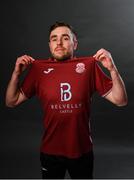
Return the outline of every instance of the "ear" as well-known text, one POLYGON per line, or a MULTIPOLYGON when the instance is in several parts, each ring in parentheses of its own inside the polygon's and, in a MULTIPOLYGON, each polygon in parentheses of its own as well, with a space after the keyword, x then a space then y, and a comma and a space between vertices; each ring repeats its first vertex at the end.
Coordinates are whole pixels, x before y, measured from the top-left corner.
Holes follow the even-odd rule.
POLYGON ((74 50, 76 50, 78 45, 78 43, 77 39, 74 39, 74 50))
POLYGON ((48 43, 50 49, 50 40, 48 43))

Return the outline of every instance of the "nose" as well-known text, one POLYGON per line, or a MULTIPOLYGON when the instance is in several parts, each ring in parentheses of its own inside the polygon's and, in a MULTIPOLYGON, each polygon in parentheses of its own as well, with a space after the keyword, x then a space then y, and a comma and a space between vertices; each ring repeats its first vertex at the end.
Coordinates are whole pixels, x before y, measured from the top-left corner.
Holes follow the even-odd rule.
POLYGON ((57 45, 62 45, 62 38, 59 38, 57 41, 57 45))

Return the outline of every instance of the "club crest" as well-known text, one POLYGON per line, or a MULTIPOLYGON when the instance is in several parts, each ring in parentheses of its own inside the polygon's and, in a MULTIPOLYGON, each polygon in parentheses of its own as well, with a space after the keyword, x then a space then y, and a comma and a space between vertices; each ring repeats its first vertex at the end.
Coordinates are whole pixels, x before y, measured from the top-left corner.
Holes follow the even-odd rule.
POLYGON ((85 68, 85 64, 83 63, 78 63, 76 66, 76 72, 79 73, 83 73, 86 69, 85 68))

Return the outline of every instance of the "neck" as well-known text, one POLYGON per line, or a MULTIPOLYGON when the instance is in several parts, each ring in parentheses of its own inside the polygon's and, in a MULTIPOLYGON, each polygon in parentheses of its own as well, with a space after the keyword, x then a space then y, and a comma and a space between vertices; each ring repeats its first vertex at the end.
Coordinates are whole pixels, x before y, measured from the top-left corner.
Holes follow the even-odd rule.
POLYGON ((74 58, 73 55, 70 57, 66 57, 62 59, 57 59, 53 57, 52 58, 53 60, 57 62, 61 62, 69 60, 73 58, 74 58))

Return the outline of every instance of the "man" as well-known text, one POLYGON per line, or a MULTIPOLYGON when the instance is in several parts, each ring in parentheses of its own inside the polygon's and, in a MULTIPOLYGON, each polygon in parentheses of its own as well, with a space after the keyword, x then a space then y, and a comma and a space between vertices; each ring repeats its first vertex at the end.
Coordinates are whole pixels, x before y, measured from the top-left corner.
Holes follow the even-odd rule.
POLYGON ((93 178, 93 152, 90 128, 89 127, 90 111, 91 97, 96 90, 100 95, 118 106, 123 106, 127 104, 127 96, 124 83, 113 61, 111 54, 107 50, 103 49, 98 50, 94 56, 90 57, 80 57, 78 58, 74 57, 74 52, 77 48, 78 43, 77 40, 77 36, 72 27, 68 24, 56 22, 55 24, 51 26, 49 36, 49 46, 52 57, 47 60, 36 60, 27 55, 22 56, 17 59, 13 73, 6 92, 6 105, 10 107, 14 107, 20 104, 36 94, 41 102, 45 114, 44 121, 44 127, 45 131, 42 139, 40 159, 41 160, 42 178, 64 178, 67 169, 72 179, 73 178, 79 178, 83 179, 88 178, 88 179, 93 178), (22 73, 30 64, 31 67, 22 84, 23 85, 19 85, 19 78, 22 73), (111 78, 110 78, 103 73, 97 62, 99 62, 110 72, 111 78))

